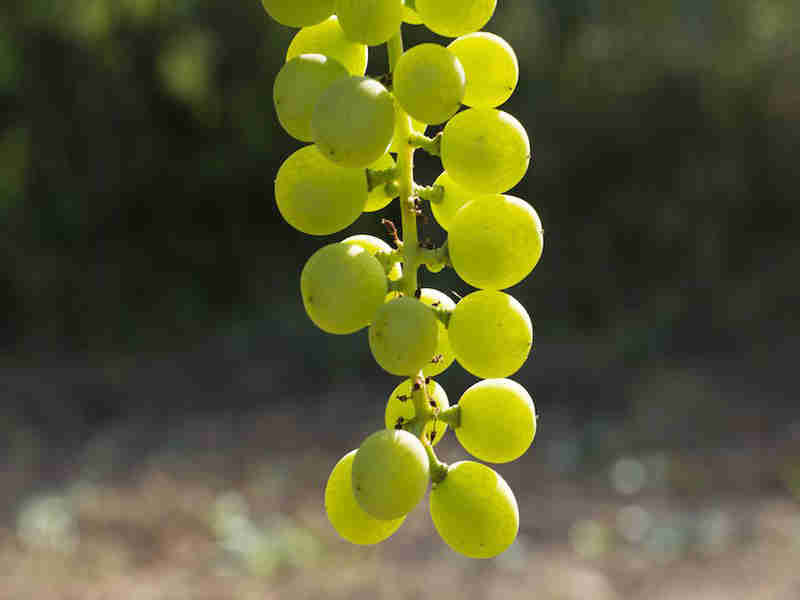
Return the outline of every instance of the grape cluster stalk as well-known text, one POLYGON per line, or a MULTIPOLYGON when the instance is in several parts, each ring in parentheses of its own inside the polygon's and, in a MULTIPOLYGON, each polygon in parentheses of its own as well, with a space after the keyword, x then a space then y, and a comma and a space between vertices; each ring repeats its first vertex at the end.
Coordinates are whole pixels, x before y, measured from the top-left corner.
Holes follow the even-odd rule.
POLYGON ((525 307, 503 290, 522 281, 538 263, 543 249, 543 229, 536 211, 526 201, 506 193, 524 177, 532 157, 528 133, 515 117, 497 108, 511 96, 518 82, 518 60, 511 46, 498 35, 481 31, 495 12, 496 0, 261 0, 267 14, 283 25, 299 28, 288 49, 285 63, 274 81, 273 96, 277 118, 288 134, 308 144, 289 156, 277 172, 274 195, 280 213, 290 225, 309 235, 328 236, 346 229, 363 212, 379 211, 397 198, 402 213, 401 231, 384 219, 394 245, 370 235, 357 235, 322 246, 307 260, 300 277, 301 298, 310 320, 325 332, 344 335, 368 328, 369 349, 381 369, 404 379, 389 396, 384 415, 386 428, 373 433, 335 464, 324 491, 327 517, 341 538, 358 545, 375 544, 391 536, 426 495, 430 483, 429 510, 436 531, 453 550, 474 559, 496 557, 514 542, 519 528, 519 508, 511 488, 495 470, 477 461, 440 462, 433 449, 450 427, 468 454, 487 463, 505 463, 521 457, 534 441, 537 421, 533 400, 523 386, 509 378, 525 363, 533 343, 533 325, 525 307), (448 266, 476 290, 455 302, 440 290, 419 287, 418 271, 422 267, 435 274, 448 266), (444 389, 433 379, 455 361, 479 379, 451 407, 444 389), (431 187, 416 184, 413 175, 413 158, 417 148, 442 159, 443 171, 431 187), (447 233, 447 241, 439 248, 420 241, 417 219, 427 201, 436 221, 447 233), (453 41, 447 46, 426 42, 403 50, 402 23, 420 25, 453 41), (390 70, 380 78, 365 77, 370 46, 386 43, 390 70), (427 126, 445 125, 438 135, 426 137, 427 126))

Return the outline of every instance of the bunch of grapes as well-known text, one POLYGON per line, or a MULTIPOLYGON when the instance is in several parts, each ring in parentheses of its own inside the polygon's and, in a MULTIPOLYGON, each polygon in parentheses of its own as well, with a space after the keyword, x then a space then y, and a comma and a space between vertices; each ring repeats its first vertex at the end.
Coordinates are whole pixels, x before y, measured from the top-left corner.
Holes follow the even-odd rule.
POLYGON ((497 0, 261 0, 268 14, 284 25, 301 28, 289 46, 287 60, 274 82, 274 102, 278 120, 290 135, 308 144, 287 158, 276 175, 275 196, 280 213, 296 229, 315 236, 332 235, 351 225, 362 212, 381 210, 397 197, 401 207, 403 236, 386 220, 394 246, 367 234, 324 245, 309 258, 301 273, 301 295, 307 315, 322 331, 347 335, 367 327, 370 351, 381 368, 405 379, 390 394, 385 412, 385 429, 375 432, 335 464, 324 493, 328 518, 340 536, 356 544, 376 544, 392 535, 425 494, 431 481, 430 512, 436 530, 452 549, 475 559, 496 556, 513 542, 518 532, 519 508, 510 487, 496 471, 474 460, 443 464, 433 450, 449 426, 468 453, 485 462, 502 463, 518 459, 532 443, 537 426, 533 399, 521 385, 509 379, 526 361, 533 343, 532 321, 522 304, 502 290, 521 282, 536 266, 543 249, 543 231, 537 212, 524 200, 505 194, 525 175, 532 155, 527 132, 515 117, 497 108, 509 98, 518 83, 518 61, 512 48, 500 36, 479 31, 493 15, 497 0), (423 266, 434 273, 451 266, 465 282, 478 289, 455 303, 439 290, 418 287, 418 270, 423 266), (444 389, 432 379, 455 361, 480 379, 451 407, 444 389), (444 170, 431 187, 413 181, 413 155, 418 148, 441 158, 444 170), (417 219, 423 202, 429 202, 436 222, 449 234, 441 248, 420 242, 417 219), (403 51, 401 23, 422 24, 442 36, 457 38, 447 46, 426 42, 403 51), (389 72, 380 78, 365 77, 369 46, 388 44, 389 72), (447 124, 434 138, 424 135, 428 125, 447 124))

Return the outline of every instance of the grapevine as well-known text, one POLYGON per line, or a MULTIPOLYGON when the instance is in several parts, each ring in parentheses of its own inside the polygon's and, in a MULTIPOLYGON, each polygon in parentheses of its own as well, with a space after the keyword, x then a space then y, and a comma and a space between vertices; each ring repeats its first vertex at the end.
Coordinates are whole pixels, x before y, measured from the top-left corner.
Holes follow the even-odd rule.
POLYGON ((443 464, 433 449, 450 428, 467 452, 483 462, 502 463, 518 459, 534 441, 537 417, 531 395, 518 383, 509 379, 527 360, 533 343, 533 324, 524 306, 503 290, 524 280, 539 262, 543 247, 542 225, 535 210, 525 200, 506 194, 526 174, 531 158, 529 137, 518 119, 497 108, 511 96, 518 82, 518 62, 512 47, 498 35, 481 31, 495 12, 496 0, 262 0, 266 12, 282 25, 299 28, 273 87, 277 119, 290 136, 308 144, 288 157, 277 172, 274 194, 280 213, 291 226, 309 235, 330 236, 350 226, 363 211, 379 211, 395 199, 400 203, 401 225, 385 221, 394 246, 370 235, 357 235, 324 245, 309 258, 300 276, 302 302, 311 321, 325 332, 344 335, 368 328, 369 348, 380 368, 403 379, 390 394, 384 415, 386 428, 373 433, 336 463, 326 485, 324 499, 328 519, 341 537, 355 544, 375 544, 391 536, 430 488, 429 509, 436 531, 453 550, 475 559, 497 556, 512 544, 519 530, 519 509, 511 488, 495 470, 474 460, 443 464), (456 302, 437 289, 419 287, 419 270, 423 267, 434 274, 448 266, 477 290, 456 302), (456 362, 480 379, 452 407, 444 389, 432 379, 456 362), (420 241, 417 220, 422 202, 429 202, 435 218, 449 238, 440 248, 420 241), (417 184, 413 175, 414 153, 418 149, 441 158, 444 170, 431 187, 417 184), (428 42, 403 49, 402 22, 418 24, 454 40, 448 46, 428 42), (370 46, 386 43, 389 57, 389 73, 380 79, 365 76, 370 46), (425 136, 426 126, 444 124, 444 130, 432 138, 425 136))

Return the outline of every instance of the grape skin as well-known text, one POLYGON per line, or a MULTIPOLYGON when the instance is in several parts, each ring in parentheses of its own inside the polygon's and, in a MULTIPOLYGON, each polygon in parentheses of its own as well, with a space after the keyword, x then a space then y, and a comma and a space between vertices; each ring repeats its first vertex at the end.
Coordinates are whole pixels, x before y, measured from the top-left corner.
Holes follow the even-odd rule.
POLYGON ((354 496, 359 505, 369 514, 377 518, 386 520, 399 518, 409 513, 425 495, 429 478, 429 462, 427 454, 421 442, 407 431, 383 429, 372 434, 362 443, 355 455, 352 470, 352 483, 354 496))
POLYGON ((282 67, 275 79, 273 89, 273 101, 279 122, 289 134, 300 141, 309 142, 313 139, 310 126, 313 109, 323 93, 334 81, 348 77, 349 73, 338 61, 320 54, 304 54, 291 59, 282 67))
POLYGON ((456 436, 464 449, 476 458, 485 462, 502 463, 514 461, 527 451, 534 439, 536 430, 536 416, 533 400, 523 386, 509 379, 485 379, 469 387, 459 399, 460 423, 455 430, 456 436))
POLYGON ((512 94, 518 83, 519 69, 517 57, 512 48, 502 37, 486 32, 476 32, 456 39, 448 47, 460 61, 466 74, 466 88, 463 103, 472 107, 492 108, 503 104, 512 94))
MULTIPOLYGON (((373 256, 379 252, 387 254, 392 252, 391 247, 384 241, 376 237, 366 234, 356 234, 345 239, 340 243, 347 244, 355 244, 363 248, 373 256)), ((394 281, 399 280, 402 276, 402 267, 400 262, 394 264, 388 275, 389 280, 394 281)))
POLYGON ((363 77, 351 77, 334 83, 323 93, 314 110, 311 122, 311 128, 314 140, 321 152, 326 158, 339 165, 356 168, 365 168, 379 159, 388 151, 395 130, 395 115, 394 100, 385 87, 375 80, 363 77))
POLYGON ((443 187, 443 194, 440 201, 435 202, 431 202, 431 208, 435 219, 444 230, 449 231, 453 220, 456 214, 462 206, 473 200, 487 196, 486 194, 476 193, 460 186, 444 171, 437 178, 434 182, 434 185, 438 185, 443 187))
POLYGON ((359 245, 333 243, 321 248, 311 256, 302 270, 300 279, 302 300, 308 316, 321 329, 332 334, 350 334, 368 325, 378 308, 382 306, 388 289, 386 276, 382 264, 359 245))
POLYGON ((531 149, 527 134, 519 121, 509 114, 495 109, 471 108, 459 113, 448 122, 443 132, 441 143, 442 164, 452 179, 461 186, 478 192, 491 193, 503 193, 518 183, 526 173, 530 161, 531 149))
POLYGON ((304 27, 295 35, 288 48, 286 57, 287 61, 302 54, 316 53, 325 55, 337 60, 354 76, 361 76, 365 75, 368 59, 368 46, 348 40, 339 24, 338 18, 334 15, 319 24, 309 27, 304 27))
POLYGON ((517 536, 519 525, 519 514, 517 502, 511 489, 502 477, 492 469, 482 464, 470 461, 460 461, 449 466, 444 480, 434 485, 430 495, 430 512, 435 528, 444 541, 455 551, 471 558, 491 558, 501 553, 511 545, 517 536))
POLYGON ((340 24, 346 35, 350 40, 368 45, 380 45, 396 34, 400 27, 403 19, 403 0, 335 0, 335 11, 339 19, 340 24))
POLYGON ((480 30, 491 18, 495 10, 497 0, 416 0, 416 6, 417 12, 427 28, 440 35, 447 37, 457 37, 480 30))
POLYGON ((479 290, 464 297, 457 305, 451 316, 448 327, 448 332, 451 346, 459 363, 469 372, 481 378, 501 378, 510 376, 520 368, 527 358, 532 346, 533 336, 533 328, 530 318, 522 305, 515 299, 506 293, 492 290, 479 290))
MULTIPOLYGON (((441 321, 437 319, 438 341, 434 357, 440 357, 437 362, 429 361, 422 369, 423 374, 427 376, 434 376, 439 374, 446 370, 455 360, 455 356, 450 345, 448 333, 446 328, 441 321)), ((421 288, 420 302, 432 307, 436 304, 436 309, 442 309, 447 311, 451 311, 455 309, 455 302, 443 293, 437 290, 429 288, 421 288)))
POLYGON ((277 174, 275 184, 275 197, 279 211, 285 220, 296 229, 310 235, 328 235, 344 229, 355 221, 364 209, 368 198, 366 175, 363 170, 343 168, 327 161, 313 144, 300 149, 288 157, 281 166, 277 174))
POLYGON ((280 24, 291 27, 299 27, 312 26, 325 20, 334 13, 334 0, 262 0, 262 4, 267 13, 280 24))
POLYGON ((543 235, 541 222, 535 210, 526 202, 516 197, 505 195, 492 195, 477 199, 463 206, 455 216, 451 225, 448 238, 450 260, 455 271, 464 281, 475 287, 483 289, 504 289, 519 283, 531 272, 540 259, 543 248, 543 235))
POLYGON ((373 545, 385 540, 396 532, 405 520, 404 516, 391 520, 380 520, 366 513, 357 502, 353 493, 352 478, 352 466, 357 450, 352 450, 339 460, 333 469, 327 481, 324 496, 324 503, 327 516, 331 524, 340 536, 351 543, 361 545, 373 545))
POLYGON ((403 0, 403 22, 413 25, 418 25, 422 24, 422 20, 416 12, 416 11, 410 8, 406 4, 406 0, 403 0))
POLYGON ((369 346, 375 360, 383 369, 392 374, 402 376, 416 375, 433 357, 437 346, 438 338, 437 320, 432 311, 418 300, 406 297, 400 297, 383 304, 377 311, 368 332, 369 346))
POLYGON ((430 124, 440 124, 452 117, 458 110, 464 97, 466 81, 464 71, 459 61, 453 53, 441 45, 430 43, 423 43, 409 49, 401 55, 394 70, 393 91, 399 103, 412 118, 430 124))
MULTIPOLYGON (((385 424, 387 429, 395 429, 399 418, 403 418, 402 423, 406 423, 415 417, 416 413, 414 403, 411 398, 412 388, 413 383, 411 379, 406 379, 393 390, 388 399, 385 411, 385 424), (406 400, 400 401, 399 396, 405 396, 406 400)), ((448 397, 443 388, 437 383, 431 380, 426 386, 428 399, 434 401, 441 412, 449 407, 448 397)), ((447 424, 437 421, 429 421, 423 429, 422 435, 428 440, 435 426, 436 433, 431 444, 435 446, 442 439, 447 429, 447 424)))
MULTIPOLYGON (((389 195, 386 191, 386 184, 375 187, 368 193, 368 197, 364 212, 372 212, 380 210, 389 204, 394 198, 398 197, 398 192, 393 195, 389 195)), ((374 163, 368 166, 369 169, 380 171, 395 168, 396 162, 389 153, 385 154, 374 163)))

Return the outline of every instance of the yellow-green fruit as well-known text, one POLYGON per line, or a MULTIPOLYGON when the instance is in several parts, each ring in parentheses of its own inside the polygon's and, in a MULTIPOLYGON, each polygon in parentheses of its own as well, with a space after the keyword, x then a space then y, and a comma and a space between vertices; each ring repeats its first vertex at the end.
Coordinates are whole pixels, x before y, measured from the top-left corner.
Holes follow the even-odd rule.
POLYGON ((523 280, 533 269, 540 259, 543 248, 543 229, 538 214, 527 202, 509 195, 492 195, 471 201, 459 210, 450 224, 448 240, 450 257, 454 270, 464 281, 477 288, 498 290, 513 286, 523 280))
MULTIPOLYGON (((396 104, 396 108, 395 129, 391 145, 389 151, 393 153, 399 153, 403 141, 401 138, 401 120, 410 118, 406 114, 400 115, 400 106, 396 104)), ((412 134, 424 135, 427 127, 426 124, 411 118, 410 123, 412 134)))
MULTIPOLYGON (((376 237, 366 234, 356 234, 345 239, 340 243, 349 244, 355 244, 362 247, 374 257, 378 252, 387 254, 392 252, 391 247, 384 241, 376 237)), ((393 281, 402 278, 402 268, 400 262, 394 264, 388 274, 388 278, 393 281)))
POLYGON ((301 294, 307 314, 320 329, 333 334, 349 334, 367 326, 379 307, 383 305, 384 298, 387 292, 387 279, 383 268, 378 260, 361 247, 357 245, 333 243, 320 249, 309 258, 301 273, 301 294))
POLYGON ((508 379, 485 379, 473 385, 464 392, 459 401, 460 424, 455 430, 456 435, 463 448, 479 460, 495 463, 503 463, 515 460, 524 454, 530 446, 536 433, 536 416, 533 400, 523 386, 508 379))
MULTIPOLYGON (((394 389, 389 397, 385 411, 385 422, 387 429, 395 429, 412 420, 416 415, 414 403, 411 397, 413 383, 411 379, 407 379, 394 389)), ((433 401, 439 410, 443 411, 449 408, 449 401, 443 388, 432 379, 426 386, 428 402, 433 401)), ((424 426, 422 435, 430 441, 431 432, 435 432, 431 444, 436 445, 441 440, 447 430, 447 425, 440 421, 431 420, 424 426)))
MULTIPOLYGON (((422 369, 424 375, 429 376, 434 376, 439 374, 446 370, 453 362, 455 357, 450 345, 447 329, 442 322, 437 319, 438 337, 438 341, 434 356, 422 369)), ((429 288, 421 288, 420 301, 429 306, 438 310, 442 309, 447 311, 451 311, 455 309, 455 302, 443 293, 437 290, 429 288)))
POLYGON ((325 490, 325 508, 328 519, 340 536, 351 543, 362 545, 369 545, 376 544, 390 537, 404 522, 405 517, 389 520, 380 520, 366 513, 357 502, 353 493, 352 478, 352 465, 357 451, 353 450, 340 459, 333 469, 328 479, 325 490))
MULTIPOLYGON (((367 203, 364 209, 365 212, 372 212, 380 210, 389 204, 392 200, 398 196, 398 188, 396 184, 387 188, 387 185, 382 184, 369 191, 367 203), (392 189, 391 193, 386 189, 392 189)), ((394 168, 395 162, 391 155, 387 153, 367 168, 377 171, 381 171, 394 168)))
POLYGON ((352 470, 352 483, 354 495, 359 505, 369 514, 380 519, 396 519, 409 513, 419 502, 425 493, 429 479, 429 463, 427 454, 420 440, 406 431, 384 429, 370 435, 361 445, 355 455, 352 470))
POLYGON ((375 360, 384 369, 390 373, 402 376, 411 376, 416 374, 433 358, 438 342, 437 320, 431 309, 415 298, 402 297, 390 301, 382 305, 375 314, 372 324, 369 329, 369 346, 375 360))
POLYGON ((431 208, 435 219, 443 229, 449 230, 456 214, 461 207, 473 200, 487 196, 487 194, 477 193, 466 188, 459 186, 445 171, 435 180, 434 185, 442 186, 443 192, 441 199, 435 202, 431 201, 431 208))
POLYGON ((403 0, 403 21, 408 24, 417 25, 422 24, 422 20, 416 12, 416 11, 408 7, 406 0, 403 0))
POLYGON ((465 71, 467 83, 463 104, 474 107, 496 107, 503 103, 510 97, 517 85, 519 71, 517 58, 511 46, 503 39, 495 34, 484 32, 477 32, 460 37, 447 46, 459 59, 465 71))
POLYGON ((491 558, 505 551, 515 540, 519 526, 518 505, 511 489, 500 475, 487 466, 472 461, 461 461, 449 466, 444 480, 434 485, 430 495, 430 512, 435 528, 444 541, 455 551, 471 558, 491 558))
POLYGON ((262 4, 268 14, 276 21, 286 26, 293 27, 303 27, 318 24, 332 15, 334 11, 334 0, 262 0, 262 4))
POLYGON ((496 7, 497 0, 416 0, 415 5, 419 15, 426 27, 438 34, 447 37, 456 37, 477 31, 483 27, 491 18, 496 7))
POLYGON ((457 360, 466 370, 480 378, 499 378, 508 377, 519 369, 528 357, 533 341, 533 329, 531 320, 524 307, 513 297, 503 292, 491 290, 480 290, 467 295, 458 302, 448 324, 448 331, 450 343, 457 360))
POLYGON ((342 28, 350 40, 370 45, 379 45, 390 39, 400 28, 403 17, 403 0, 335 0, 335 10, 342 28))
POLYGON ((363 76, 366 71, 368 59, 368 46, 348 40, 339 24, 338 18, 334 15, 319 24, 301 29, 294 37, 287 50, 286 60, 288 61, 297 56, 310 53, 323 54, 340 62, 352 75, 363 76))

